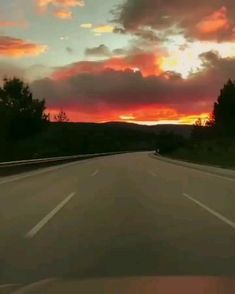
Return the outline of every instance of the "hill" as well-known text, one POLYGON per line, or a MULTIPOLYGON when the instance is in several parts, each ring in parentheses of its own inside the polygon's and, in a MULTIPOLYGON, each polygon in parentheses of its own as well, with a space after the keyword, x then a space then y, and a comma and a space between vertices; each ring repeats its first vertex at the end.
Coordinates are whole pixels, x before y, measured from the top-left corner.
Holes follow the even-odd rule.
POLYGON ((167 125, 147 126, 125 123, 116 122, 102 123, 60 123, 50 122, 44 131, 26 140, 20 141, 14 147, 14 153, 11 147, 8 155, 2 156, 1 160, 11 160, 26 159, 59 156, 79 154, 97 153, 102 152, 155 150, 156 142, 156 134, 157 134, 164 130, 180 134, 186 137, 189 136, 192 127, 190 126, 167 125))
POLYGON ((107 122, 109 123, 105 123, 102 125, 121 126, 119 127, 131 129, 138 130, 145 132, 151 133, 158 134, 163 131, 169 132, 173 132, 174 133, 182 136, 188 138, 190 137, 193 127, 192 125, 179 125, 173 124, 155 125, 149 126, 145 125, 141 125, 132 123, 112 122, 107 122))

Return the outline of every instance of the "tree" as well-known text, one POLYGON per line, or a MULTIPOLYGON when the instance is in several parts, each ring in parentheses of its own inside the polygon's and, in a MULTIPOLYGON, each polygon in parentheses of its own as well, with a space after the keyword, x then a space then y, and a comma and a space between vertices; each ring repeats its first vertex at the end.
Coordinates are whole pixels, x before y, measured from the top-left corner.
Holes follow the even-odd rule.
POLYGON ((44 124, 47 120, 47 117, 44 112, 45 110, 45 100, 40 100, 34 99, 28 85, 21 80, 17 78, 9 79, 5 78, 3 81, 3 85, 0 88, 0 114, 1 124, 5 127, 0 129, 2 135, 7 141, 11 142, 26 138, 36 133, 41 130, 44 124))
POLYGON ((224 135, 235 136, 235 83, 231 80, 229 80, 224 86, 222 90, 220 91, 220 95, 218 98, 217 102, 214 104, 213 117, 214 126, 219 133, 219 134, 224 135))
POLYGON ((161 154, 164 154, 173 152, 182 147, 185 146, 186 140, 181 136, 172 132, 162 131, 156 137, 156 151, 161 154))
POLYGON ((54 116, 54 119, 55 121, 60 123, 69 122, 69 119, 66 114, 62 109, 59 113, 54 116))

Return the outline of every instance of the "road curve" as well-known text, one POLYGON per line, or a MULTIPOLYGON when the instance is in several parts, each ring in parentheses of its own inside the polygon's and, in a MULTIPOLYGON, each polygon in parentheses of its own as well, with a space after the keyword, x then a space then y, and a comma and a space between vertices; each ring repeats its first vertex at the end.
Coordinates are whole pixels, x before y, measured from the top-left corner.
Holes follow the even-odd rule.
POLYGON ((87 160, 0 180, 0 284, 15 283, 27 283, 55 277, 60 278, 82 278, 165 275, 235 275, 235 179, 222 177, 215 174, 180 166, 151 157, 148 152, 141 152, 87 160))

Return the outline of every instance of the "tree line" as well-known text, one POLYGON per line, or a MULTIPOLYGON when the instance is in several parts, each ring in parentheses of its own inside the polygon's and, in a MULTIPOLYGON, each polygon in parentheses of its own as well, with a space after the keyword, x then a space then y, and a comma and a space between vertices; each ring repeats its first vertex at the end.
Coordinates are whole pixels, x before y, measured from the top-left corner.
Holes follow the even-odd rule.
MULTIPOLYGON (((38 133, 42 132, 47 126, 50 119, 50 115, 46 113, 46 109, 45 100, 34 99, 31 91, 28 85, 18 78, 13 78, 11 79, 5 78, 0 89, 0 158, 11 158, 16 151, 15 145, 20 141, 31 137, 38 133)), ((65 112, 61 111, 54 116, 54 121, 61 122, 67 122, 68 120, 65 112)))
POLYGON ((177 150, 181 149, 186 150, 201 150, 206 148, 211 151, 217 148, 217 145, 227 150, 235 138, 235 81, 229 80, 221 90, 217 100, 214 105, 210 118, 205 122, 199 119, 195 123, 190 140, 184 137, 171 132, 162 132, 158 135, 152 134, 148 134, 112 127, 111 129, 90 125, 88 129, 82 124, 80 126, 70 123, 66 113, 62 110, 51 118, 46 111, 46 105, 45 100, 39 100, 34 98, 30 90, 28 85, 18 78, 8 79, 4 79, 0 88, 0 160, 6 160, 30 158, 46 156, 67 155, 80 153, 109 151, 130 150, 147 150, 155 147, 157 152, 162 153, 173 153, 177 150))
POLYGON ((210 161, 216 161, 218 156, 228 153, 227 156, 229 156, 235 152, 235 80, 234 82, 230 78, 220 91, 219 95, 214 105, 211 114, 205 122, 199 118, 195 123, 190 138, 186 139, 173 133, 166 133, 164 132, 157 136, 156 143, 156 151, 163 154, 168 153, 168 154, 172 153, 185 158, 189 157, 196 160, 196 158, 202 158, 205 153, 205 159, 214 156, 210 161))
POLYGON ((27 84, 17 78, 11 79, 4 79, 0 91, 0 160, 3 161, 44 157, 70 155, 85 153, 108 152, 125 150, 153 150, 155 145, 155 135, 125 128, 119 126, 75 123, 70 123, 66 113, 62 110, 52 117, 46 111, 46 105, 45 100, 39 100, 34 98, 27 84))

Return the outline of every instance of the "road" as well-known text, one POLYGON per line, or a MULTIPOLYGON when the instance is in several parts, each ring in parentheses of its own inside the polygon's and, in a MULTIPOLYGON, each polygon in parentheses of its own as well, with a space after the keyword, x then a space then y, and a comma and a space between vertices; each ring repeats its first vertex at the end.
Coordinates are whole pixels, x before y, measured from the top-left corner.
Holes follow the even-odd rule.
POLYGON ((235 275, 235 179, 177 165, 154 158, 149 153, 143 152, 92 159, 14 177, 0 179, 0 284, 9 283, 27 283, 53 277, 67 277, 71 278, 164 275, 235 275))

